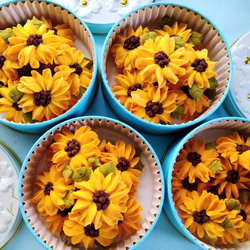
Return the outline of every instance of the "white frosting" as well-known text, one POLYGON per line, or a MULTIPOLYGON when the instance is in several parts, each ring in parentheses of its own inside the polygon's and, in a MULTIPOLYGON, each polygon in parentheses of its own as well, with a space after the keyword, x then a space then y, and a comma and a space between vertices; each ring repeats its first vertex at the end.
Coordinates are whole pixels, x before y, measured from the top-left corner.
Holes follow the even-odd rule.
POLYGON ((0 161, 0 192, 7 192, 13 184, 12 172, 13 172, 11 167, 10 167, 6 161, 2 161, 1 163, 0 161))
POLYGON ((85 0, 85 5, 82 4, 83 0, 70 0, 72 1, 64 0, 53 0, 56 2, 63 5, 69 9, 77 14, 84 21, 95 24, 107 24, 114 23, 120 19, 124 15, 128 13, 134 9, 143 5, 154 2, 151 0, 127 0, 127 4, 122 4, 122 0, 109 0, 105 1, 101 0, 85 0))
POLYGON ((246 34, 234 44, 231 50, 232 51, 233 67, 233 75, 231 85, 231 94, 235 102, 235 103, 243 114, 245 116, 250 119, 250 112, 249 108, 250 102, 250 32, 246 34), (249 63, 246 63, 245 60, 249 60, 249 63))

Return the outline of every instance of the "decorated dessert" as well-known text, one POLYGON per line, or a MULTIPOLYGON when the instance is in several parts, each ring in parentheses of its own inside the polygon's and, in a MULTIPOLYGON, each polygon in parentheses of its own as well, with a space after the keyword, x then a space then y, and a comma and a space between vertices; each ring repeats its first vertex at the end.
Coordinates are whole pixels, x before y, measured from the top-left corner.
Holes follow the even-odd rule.
POLYGON ((76 49, 73 38, 73 31, 65 24, 58 24, 54 25, 50 19, 42 17, 39 19, 34 16, 23 24, 18 24, 0 31, 0 97, 0 113, 5 114, 4 118, 9 121, 17 123, 31 123, 47 121, 61 115, 75 105, 84 94, 90 83, 92 76, 91 67, 92 61, 85 57, 84 53, 80 50, 76 49))
POLYGON ((214 70, 216 61, 211 61, 208 56, 209 52, 207 48, 203 46, 203 35, 195 30, 188 28, 187 24, 180 22, 166 15, 162 18, 161 25, 157 30, 150 27, 142 27, 141 25, 134 29, 130 27, 122 34, 117 34, 114 42, 111 48, 115 66, 119 69, 119 74, 114 77, 115 83, 111 88, 114 95, 123 106, 132 113, 145 120, 159 124, 172 124, 173 119, 188 121, 195 119, 210 106, 210 100, 213 100, 216 95, 218 85, 217 74, 214 70))
POLYGON ((211 245, 216 248, 220 248, 225 246, 234 248, 236 243, 250 241, 250 236, 249 232, 250 226, 250 163, 249 159, 250 155, 250 137, 235 131, 234 133, 220 137, 213 141, 205 143, 202 139, 194 139, 184 144, 177 157, 173 169, 171 183, 173 200, 183 223, 188 230, 196 237, 202 241, 211 245))
POLYGON ((39 190, 34 195, 32 199, 33 203, 37 204, 37 208, 40 214, 48 224, 48 229, 55 233, 59 234, 66 245, 77 245, 82 244, 86 250, 97 242, 105 247, 110 245, 114 241, 115 237, 123 237, 134 232, 135 230, 139 230, 141 226, 140 222, 141 218, 140 213, 142 209, 135 196, 140 181, 138 177, 142 174, 143 165, 140 160, 140 152, 134 147, 121 140, 114 142, 106 140, 100 140, 97 133, 92 130, 89 126, 76 126, 73 132, 67 127, 63 127, 61 132, 56 134, 53 142, 48 149, 46 161, 49 165, 49 169, 38 174, 39 181, 35 184, 39 190))

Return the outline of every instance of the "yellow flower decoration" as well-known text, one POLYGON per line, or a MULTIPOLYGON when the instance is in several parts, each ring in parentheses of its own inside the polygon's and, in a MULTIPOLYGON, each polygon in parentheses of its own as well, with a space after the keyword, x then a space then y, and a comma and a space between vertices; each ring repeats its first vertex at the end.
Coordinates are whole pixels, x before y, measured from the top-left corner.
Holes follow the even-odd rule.
POLYGON ((221 244, 227 245, 228 244, 232 244, 236 243, 237 240, 242 238, 244 234, 244 232, 242 216, 240 215, 238 210, 230 210, 232 211, 228 211, 228 215, 226 221, 228 221, 228 225, 225 226, 225 230, 222 237, 218 237, 216 241, 216 244, 222 245, 221 244), (226 227, 229 225, 229 228, 226 227))
POLYGON ((204 110, 204 109, 209 107, 209 99, 206 95, 202 95, 199 100, 194 99, 190 96, 181 83, 177 83, 176 85, 171 84, 167 84, 170 93, 175 93, 177 96, 176 100, 176 104, 181 106, 184 110, 183 115, 182 115, 177 119, 182 119, 186 121, 189 121, 194 119, 200 115, 204 110))
POLYGON ((126 231, 127 232, 131 234, 136 230, 139 230, 141 226, 139 222, 141 220, 140 211, 143 209, 137 201, 135 196, 131 196, 128 201, 127 208, 128 208, 126 213, 123 214, 124 220, 119 223, 118 224, 119 228, 119 232, 118 234, 120 238, 122 238, 126 235, 126 231))
POLYGON ((74 245, 81 243, 84 245, 85 249, 88 249, 89 247, 93 247, 93 246, 95 242, 96 241, 105 247, 111 244, 116 236, 118 231, 118 229, 117 225, 111 227, 103 223, 103 226, 98 229, 96 229, 94 224, 93 223, 86 226, 83 226, 77 222, 76 221, 66 220, 64 224, 63 230, 66 235, 70 237, 71 237, 71 243, 74 245))
POLYGON ((187 72, 182 66, 188 62, 188 58, 184 57, 185 48, 183 47, 175 50, 175 41, 167 33, 164 37, 158 36, 155 41, 149 39, 145 42, 143 46, 138 47, 136 53, 133 54, 133 61, 135 61, 135 67, 142 72, 141 73, 142 81, 153 83, 157 82, 159 87, 161 88, 165 86, 167 81, 175 84, 178 82, 180 76, 182 76, 187 72))
POLYGON ((32 77, 21 77, 20 82, 18 85, 18 90, 24 94, 22 98, 18 103, 21 109, 22 108, 24 113, 32 112, 32 119, 38 121, 49 120, 60 115, 65 112, 68 108, 71 97, 69 90, 69 85, 60 73, 56 73, 52 76, 51 69, 46 69, 42 71, 42 75, 35 71, 32 71, 32 77))
POLYGON ((205 145, 201 140, 194 140, 189 143, 185 144, 178 155, 174 166, 177 170, 180 178, 184 180, 188 175, 190 183, 194 183, 196 178, 197 178, 204 182, 208 182, 210 179, 210 177, 214 177, 212 173, 209 168, 210 164, 211 164, 215 161, 220 161, 218 157, 219 156, 218 152, 214 149, 206 150, 205 145))
POLYGON ((63 24, 55 25, 55 26, 53 25, 51 20, 46 18, 42 16, 41 19, 42 22, 46 25, 47 31, 51 29, 52 30, 54 31, 54 34, 60 37, 61 41, 62 44, 66 44, 72 47, 74 46, 73 33, 72 29, 69 28, 67 24, 63 24))
POLYGON ((12 81, 17 79, 18 78, 18 74, 17 70, 12 67, 12 63, 11 60, 10 60, 3 55, 4 51, 6 51, 8 48, 8 46, 2 38, 1 36, 0 38, 0 82, 1 82, 5 85, 7 85, 8 81, 8 80, 12 80, 12 81))
POLYGON ((16 103, 12 98, 10 98, 9 94, 12 87, 17 84, 9 80, 8 82, 8 86, 4 86, 0 88, 0 96, 2 96, 0 99, 0 113, 5 113, 6 111, 5 119, 9 121, 12 121, 18 123, 25 123, 25 121, 22 115, 22 109, 19 105, 17 101, 16 103))
POLYGON ((130 55, 137 47, 141 45, 140 38, 147 30, 148 32, 148 28, 142 28, 142 26, 140 26, 135 30, 131 27, 128 28, 125 35, 120 34, 116 36, 116 39, 111 49, 111 52, 114 58, 114 61, 117 67, 117 68, 121 68, 125 67, 128 70, 132 70, 133 67, 131 65, 130 55))
POLYGON ((136 91, 138 89, 143 89, 147 84, 141 81, 140 75, 139 75, 138 71, 134 71, 130 72, 124 70, 124 74, 120 74, 115 77, 114 79, 118 85, 112 85, 111 90, 112 88, 112 91, 115 96, 126 109, 130 110, 132 104, 131 99, 132 99, 131 94, 132 91, 136 91))
POLYGON ((52 165, 49 171, 44 171, 41 173, 37 174, 38 177, 40 181, 34 184, 38 187, 39 191, 35 193, 31 201, 37 204, 37 208, 40 213, 44 215, 45 213, 51 216, 57 214, 59 209, 64 211, 64 198, 68 190, 72 189, 72 186, 67 184, 61 174, 58 173, 54 165, 52 165))
POLYGON ((216 195, 203 191, 201 195, 196 192, 192 192, 192 197, 186 197, 183 202, 183 204, 179 206, 182 211, 181 217, 184 221, 185 227, 189 229, 191 233, 196 233, 202 239, 207 235, 208 237, 212 238, 222 237, 225 230, 221 224, 225 220, 227 216, 227 212, 226 208, 225 201, 218 199, 220 198, 216 195))
POLYGON ((250 170, 250 136, 246 139, 236 131, 232 135, 221 137, 216 141, 217 146, 216 147, 218 151, 222 156, 222 157, 227 158, 229 159, 231 163, 235 164, 239 164, 245 168, 249 170, 250 170))
POLYGON ((75 50, 77 49, 73 47, 71 48, 67 48, 63 50, 62 51, 55 59, 55 63, 60 65, 56 67, 55 68, 55 72, 59 72, 63 74, 70 86, 70 90, 71 94, 77 96, 79 95, 80 87, 86 90, 90 83, 92 76, 92 75, 91 71, 87 68, 86 69, 87 64, 91 61, 85 59, 83 52, 79 50, 75 50))
POLYGON ((195 191, 201 194, 203 190, 207 190, 209 189, 211 184, 208 182, 204 183, 197 179, 192 183, 189 182, 189 179, 187 175, 187 177, 183 179, 179 178, 178 174, 174 172, 171 180, 171 190, 173 195, 173 199, 174 203, 178 206, 182 204, 185 197, 191 197, 192 192, 195 191))
POLYGON ((213 180, 212 185, 219 185, 218 192, 220 196, 224 191, 227 198, 233 198, 238 199, 239 195, 239 191, 240 189, 244 189, 248 190, 250 185, 249 170, 244 169, 241 165, 237 164, 231 164, 229 160, 225 159, 221 158, 222 170, 218 173, 215 176, 214 182, 213 180))
POLYGON ((69 213, 69 218, 76 221, 84 226, 91 225, 92 223, 95 225, 95 229, 101 228, 104 223, 108 224, 109 226, 113 226, 123 219, 123 214, 128 210, 126 205, 129 197, 128 194, 130 190, 128 186, 123 182, 122 175, 117 173, 115 176, 113 173, 108 174, 105 178, 98 167, 91 175, 88 181, 75 182, 75 186, 78 190, 71 194, 71 198, 75 199, 77 200, 70 214, 69 213))
POLYGON ((132 107, 131 112, 137 116, 150 122, 159 123, 164 123, 168 124, 172 122, 171 114, 176 108, 176 102, 177 94, 168 92, 168 87, 164 87, 160 88, 153 85, 148 85, 147 89, 134 91, 131 93, 132 101, 135 105, 132 107))
POLYGON ((238 240, 242 242, 249 240, 250 240, 250 200, 247 201, 249 202, 246 202, 242 203, 242 207, 240 213, 238 214, 242 216, 243 224, 243 226, 242 227, 244 232, 244 236, 238 240))
POLYGON ((59 36, 54 35, 54 31, 51 30, 47 32, 46 25, 41 25, 38 30, 36 28, 31 21, 32 20, 27 20, 26 24, 23 26, 19 24, 15 27, 13 27, 13 31, 16 36, 9 38, 9 49, 3 54, 7 56, 6 57, 15 62, 18 61, 19 63, 18 67, 20 68, 24 66, 29 64, 32 68, 36 69, 40 67, 40 63, 47 64, 53 64, 54 58, 58 55, 58 51, 55 49, 59 46, 60 40, 59 36))
POLYGON ((206 89, 210 87, 210 85, 208 79, 213 77, 217 78, 217 73, 213 71, 215 67, 216 62, 210 61, 208 57, 208 50, 204 49, 200 51, 199 50, 195 50, 192 48, 186 48, 185 53, 185 57, 186 55, 189 59, 188 67, 187 65, 186 68, 186 73, 184 77, 183 75, 182 81, 185 86, 189 86, 191 88, 194 83, 196 83, 200 89, 201 88, 206 89))
POLYGON ((51 159, 54 164, 56 164, 57 169, 60 173, 64 169, 66 165, 70 165, 71 169, 75 172, 79 168, 83 166, 89 166, 88 158, 92 156, 99 156, 100 152, 98 146, 99 142, 98 135, 87 126, 81 126, 77 125, 72 133, 68 127, 63 127, 61 133, 57 133, 54 137, 54 142, 50 146, 50 148, 54 154, 51 159))
POLYGON ((174 23, 171 27, 167 25, 164 25, 162 29, 163 30, 154 30, 156 31, 153 31, 157 33, 157 35, 163 36, 167 33, 171 36, 181 36, 186 44, 188 40, 191 35, 191 29, 187 29, 187 24, 183 23, 178 24, 178 22, 174 22, 174 23))

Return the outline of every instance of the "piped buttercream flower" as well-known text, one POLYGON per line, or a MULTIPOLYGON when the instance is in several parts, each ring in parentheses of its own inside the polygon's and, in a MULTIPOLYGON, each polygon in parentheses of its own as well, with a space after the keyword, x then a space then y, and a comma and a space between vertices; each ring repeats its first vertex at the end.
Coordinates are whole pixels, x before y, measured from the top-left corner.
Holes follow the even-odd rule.
POLYGON ((238 199, 239 195, 239 190, 242 189, 248 190, 250 185, 249 170, 244 169, 240 164, 233 164, 227 159, 223 159, 222 157, 221 162, 222 170, 220 170, 220 172, 215 175, 214 180, 211 184, 212 185, 219 185, 218 192, 220 196, 224 191, 227 198, 233 198, 238 199))
POLYGON ((246 202, 244 202, 242 203, 242 207, 240 213, 238 213, 242 216, 243 224, 244 236, 238 240, 242 242, 249 240, 250 240, 250 201, 246 202))
POLYGON ((15 27, 13 27, 13 31, 16 36, 9 38, 9 49, 3 55, 15 62, 18 61, 19 65, 15 64, 18 69, 24 66, 29 64, 32 68, 36 69, 40 67, 40 63, 47 64, 53 64, 53 60, 58 54, 57 48, 60 42, 59 36, 54 35, 54 31, 51 30, 47 32, 46 25, 42 25, 37 29, 31 21, 32 20, 27 20, 26 24, 23 26, 19 24, 15 27))
POLYGON ((174 166, 178 172, 179 177, 182 179, 189 177, 189 182, 194 183, 196 178, 197 178, 204 182, 208 182, 212 176, 214 177, 213 173, 210 171, 209 167, 213 162, 220 161, 218 157, 219 155, 217 151, 213 149, 206 150, 204 141, 199 140, 194 140, 189 143, 185 144, 178 155, 174 166))
POLYGON ((221 155, 225 158, 229 159, 231 163, 235 164, 239 164, 245 168, 249 170, 250 168, 250 136, 246 139, 236 131, 231 135, 225 136, 224 137, 220 137, 216 142, 217 145, 216 148, 221 155))
POLYGON ((184 198, 183 204, 179 206, 182 211, 181 217, 184 221, 184 225, 193 233, 197 233, 198 237, 202 239, 207 235, 209 238, 216 239, 223 236, 224 229, 221 223, 226 219, 227 215, 226 205, 224 200, 220 200, 218 196, 207 192, 208 191, 203 191, 201 195, 196 192, 192 192, 192 196, 184 198))
POLYGON ((21 77, 20 82, 18 85, 18 90, 23 93, 23 97, 18 104, 22 109, 24 113, 32 112, 32 119, 39 121, 48 120, 56 117, 60 115, 67 110, 71 96, 69 89, 69 84, 65 80, 62 74, 56 72, 52 77, 52 73, 50 69, 46 69, 42 71, 42 74, 40 74, 36 71, 32 71, 32 77, 21 77))
POLYGON ((63 50, 62 51, 55 59, 55 63, 60 65, 55 67, 55 72, 59 72, 65 76, 65 78, 70 85, 70 91, 72 95, 78 96, 81 91, 85 92, 90 83, 92 76, 92 74, 90 70, 86 67, 90 62, 90 60, 85 59, 83 52, 79 50, 75 50, 77 49, 73 47, 71 48, 67 48, 63 50))
POLYGON ((53 153, 52 162, 57 165, 57 169, 60 173, 68 164, 74 172, 79 168, 83 166, 89 166, 88 158, 92 156, 99 156, 100 152, 98 146, 99 142, 98 135, 87 126, 78 127, 80 126, 76 125, 74 133, 67 127, 62 127, 62 132, 55 135, 53 145, 52 143, 50 147, 53 153))
POLYGON ((63 230, 65 234, 69 236, 70 238, 71 243, 74 245, 81 243, 84 245, 85 249, 88 249, 89 247, 93 247, 93 246, 95 242, 96 241, 105 247, 111 244, 117 235, 118 230, 118 226, 116 225, 111 227, 107 225, 104 222, 103 224, 100 228, 96 229, 94 224, 92 223, 88 225, 84 226, 80 224, 76 221, 68 220, 66 220, 64 224, 63 230))
POLYGON ((132 103, 132 101, 131 92, 135 91, 138 89, 143 89, 146 85, 146 83, 142 82, 139 74, 138 71, 134 71, 130 72, 125 70, 123 74, 118 74, 114 79, 118 85, 112 85, 112 91, 115 96, 126 109, 130 110, 132 103))
POLYGON ((135 67, 142 72, 141 73, 142 81, 153 83, 157 82, 159 87, 162 88, 168 82, 175 84, 179 81, 179 76, 183 76, 186 71, 182 66, 188 62, 188 58, 184 57, 185 48, 183 47, 175 50, 175 43, 174 39, 169 36, 167 33, 164 37, 158 36, 155 41, 149 39, 145 42, 143 46, 138 47, 137 51, 133 55, 133 61, 135 61, 135 67))
POLYGON ((132 54, 134 50, 140 46, 141 44, 140 38, 147 30, 148 32, 148 28, 142 28, 142 26, 140 26, 135 30, 131 27, 130 26, 126 32, 126 35, 121 34, 117 35, 114 44, 111 49, 111 52, 114 58, 114 61, 117 67, 117 68, 121 68, 125 67, 127 70, 131 71, 134 67, 133 61, 131 62, 130 54, 132 54))
POLYGON ((72 198, 77 200, 70 214, 69 213, 69 218, 78 222, 84 226, 91 225, 92 223, 95 225, 95 229, 101 228, 104 223, 108 224, 109 226, 113 226, 124 219, 122 215, 127 211, 127 202, 129 197, 128 195, 130 188, 123 181, 122 175, 118 173, 116 174, 110 173, 105 177, 99 169, 98 167, 95 171, 93 171, 88 181, 75 182, 75 185, 78 190, 71 194, 72 198))
POLYGON ((58 173, 55 166, 56 165, 52 165, 49 171, 44 171, 41 173, 37 175, 40 181, 34 184, 38 187, 38 192, 34 194, 33 199, 32 197, 32 202, 37 204, 37 208, 40 213, 43 214, 47 214, 51 216, 57 214, 59 209, 64 211, 64 199, 67 192, 71 189, 72 189, 72 186, 67 184, 61 174, 58 173))
POLYGON ((15 83, 9 80, 8 82, 8 86, 4 86, 0 88, 0 97, 1 95, 0 102, 0 113, 5 113, 6 111, 5 119, 9 120, 7 121, 12 121, 17 123, 21 122, 22 123, 26 123, 26 122, 22 114, 22 109, 19 105, 17 100, 13 100, 10 96, 10 93, 14 85, 17 85, 17 83, 15 83))
POLYGON ((168 87, 161 87, 163 88, 156 87, 151 83, 146 89, 142 90, 139 89, 136 91, 131 92, 133 106, 132 107, 131 112, 137 116, 150 122, 159 123, 163 123, 167 124, 171 123, 173 118, 172 119, 171 114, 176 108, 176 102, 177 94, 168 92, 168 87))
POLYGON ((208 50, 204 49, 200 51, 199 50, 195 50, 192 48, 186 48, 185 53, 185 55, 189 58, 189 62, 186 68, 186 73, 182 80, 184 85, 190 87, 190 89, 195 82, 200 88, 208 89, 210 86, 208 79, 213 77, 215 78, 217 77, 217 73, 213 71, 215 67, 216 62, 210 61, 208 57, 208 50))

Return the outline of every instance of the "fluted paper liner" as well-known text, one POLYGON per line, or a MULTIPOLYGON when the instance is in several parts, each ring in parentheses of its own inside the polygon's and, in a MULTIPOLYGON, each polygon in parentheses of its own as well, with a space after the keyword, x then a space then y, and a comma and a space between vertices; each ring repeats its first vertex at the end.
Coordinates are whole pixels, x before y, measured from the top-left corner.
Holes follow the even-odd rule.
MULTIPOLYGON (((128 235, 121 239, 117 237, 111 245, 104 249, 120 249, 128 249, 138 242, 145 234, 152 225, 160 209, 160 205, 162 197, 162 185, 160 171, 155 157, 147 145, 136 133, 125 127, 112 121, 101 119, 82 119, 62 125, 73 129, 77 124, 81 126, 89 126, 97 133, 100 140, 105 139, 115 141, 122 140, 141 150, 140 160, 145 165, 139 178, 140 182, 137 188, 136 199, 143 209, 140 214, 142 219, 140 222, 141 228, 133 233, 128 235)), ((34 186, 34 183, 38 181, 37 174, 44 170, 48 170, 48 165, 45 161, 46 157, 46 151, 52 142, 55 134, 60 132, 63 127, 59 127, 45 137, 41 139, 39 143, 29 157, 28 161, 23 173, 21 188, 22 201, 24 212, 31 226, 36 234, 50 247, 56 250, 84 249, 85 248, 71 247, 65 245, 58 234, 50 232, 47 228, 47 222, 42 219, 37 209, 37 205, 31 202, 32 197, 37 191, 34 186)), ((88 249, 102 249, 102 247, 95 245, 94 247, 88 249)))
MULTIPOLYGON (((46 18, 49 18, 54 26, 58 24, 67 24, 73 32, 74 36, 74 43, 77 50, 81 50, 86 58, 93 60, 93 63, 96 64, 96 58, 94 50, 94 47, 89 34, 83 23, 78 20, 75 15, 64 9, 58 5, 52 3, 35 1, 20 1, 3 6, 0 10, 0 19, 1 21, 0 26, 0 30, 10 27, 16 26, 18 24, 25 24, 28 19, 32 19, 33 15, 39 19, 43 16, 46 18)), ((5 113, 0 113, 0 118, 5 119, 5 113)), ((92 80, 90 84, 94 84, 92 80)))
MULTIPOLYGON (((227 119, 215 122, 203 127, 200 129, 189 138, 184 144, 194 140, 200 139, 206 143, 213 142, 220 137, 225 136, 231 135, 236 131, 246 137, 250 137, 250 120, 247 122, 240 120, 225 120, 227 119)), ((216 247, 214 247, 207 242, 202 241, 194 236, 188 229, 187 230, 194 239, 207 249, 216 250, 232 250, 239 249, 243 250, 250 249, 250 241, 242 242, 238 242, 234 244, 220 245, 216 245, 216 247)), ((181 216, 181 210, 176 206, 175 206, 177 214, 180 220, 181 221, 182 221, 181 216)))
MULTIPOLYGON (((114 78, 118 73, 119 71, 113 63, 114 59, 111 53, 111 48, 115 41, 116 36, 119 34, 125 34, 127 29, 131 27, 135 30, 141 25, 144 27, 149 27, 149 30, 160 29, 160 23, 162 18, 167 15, 179 22, 187 23, 187 29, 191 29, 203 34, 203 39, 202 43, 204 48, 208 49, 208 56, 210 61, 216 61, 215 70, 214 70, 218 75, 217 80, 219 84, 216 97, 210 101, 210 105, 199 117, 201 117, 209 113, 218 103, 226 91, 228 85, 230 73, 230 60, 226 46, 222 38, 213 25, 208 22, 205 18, 191 10, 177 6, 160 4, 141 9, 124 18, 113 31, 109 38, 104 54, 104 71, 107 82, 109 86, 116 85, 114 78)), ((178 124, 187 123, 187 121, 174 119, 171 125, 178 124)))

